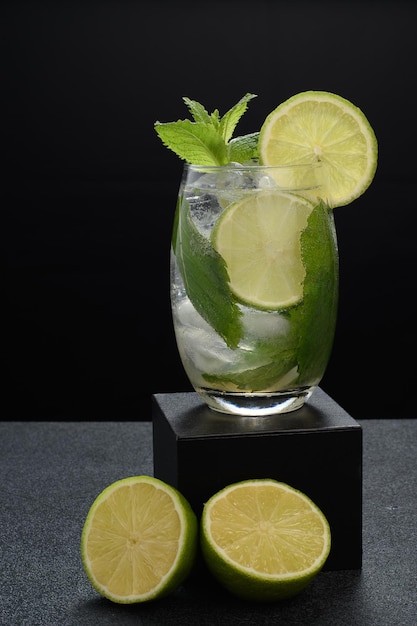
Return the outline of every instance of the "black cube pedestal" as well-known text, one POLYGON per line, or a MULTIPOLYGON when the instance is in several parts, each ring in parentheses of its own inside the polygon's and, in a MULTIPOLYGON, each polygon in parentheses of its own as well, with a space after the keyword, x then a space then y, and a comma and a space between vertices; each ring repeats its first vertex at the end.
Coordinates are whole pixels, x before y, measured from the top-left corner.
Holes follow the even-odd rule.
POLYGON ((196 393, 154 394, 153 399, 153 441, 154 475, 180 490, 189 501, 197 515, 201 515, 203 504, 216 492, 229 484, 247 479, 271 478, 284 482, 308 495, 322 510, 330 524, 332 536, 332 548, 324 569, 360 569, 362 562, 362 427, 321 389, 317 389, 303 408, 290 413, 259 418, 232 416, 216 412, 208 408, 196 393))

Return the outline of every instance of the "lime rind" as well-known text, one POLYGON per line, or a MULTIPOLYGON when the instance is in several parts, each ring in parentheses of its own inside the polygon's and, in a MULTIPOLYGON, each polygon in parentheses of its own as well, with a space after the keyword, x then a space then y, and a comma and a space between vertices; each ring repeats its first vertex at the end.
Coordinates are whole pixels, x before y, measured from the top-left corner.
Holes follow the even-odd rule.
POLYGON ((306 91, 293 96, 279 106, 268 115, 260 131, 259 146, 260 163, 267 165, 278 165, 321 162, 325 176, 324 185, 327 195, 326 200, 333 207, 347 205, 364 193, 371 183, 376 172, 378 156, 378 146, 375 134, 363 111, 342 96, 323 91, 306 91))

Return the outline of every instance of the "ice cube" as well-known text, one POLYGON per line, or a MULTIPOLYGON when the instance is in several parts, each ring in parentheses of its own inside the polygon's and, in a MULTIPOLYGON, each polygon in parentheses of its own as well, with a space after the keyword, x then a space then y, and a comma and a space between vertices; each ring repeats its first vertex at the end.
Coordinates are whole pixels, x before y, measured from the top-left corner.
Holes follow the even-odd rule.
POLYGON ((261 189, 266 189, 277 188, 277 184, 275 180, 271 177, 267 175, 263 174, 264 175, 260 175, 260 177, 258 181, 258 187, 261 189))
POLYGON ((195 368, 203 372, 210 373, 215 373, 234 362, 237 357, 236 351, 229 349, 223 340, 199 314, 189 300, 183 302, 176 312, 177 330, 177 335, 181 342, 183 350, 187 357, 193 364, 195 368))
POLYGON ((265 339, 272 338, 278 336, 284 335, 288 332, 290 325, 289 320, 277 311, 265 311, 248 308, 244 310, 242 320, 245 331, 246 334, 252 338, 265 339))

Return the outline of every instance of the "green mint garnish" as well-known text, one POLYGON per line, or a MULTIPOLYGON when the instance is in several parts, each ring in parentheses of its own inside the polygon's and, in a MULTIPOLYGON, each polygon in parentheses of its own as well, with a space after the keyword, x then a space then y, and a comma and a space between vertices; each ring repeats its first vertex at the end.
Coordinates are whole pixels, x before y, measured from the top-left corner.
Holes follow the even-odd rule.
POLYGON ((310 215, 308 225, 301 235, 301 243, 303 259, 307 271, 304 283, 304 305, 300 310, 294 309, 290 311, 291 323, 298 325, 299 334, 302 338, 298 352, 298 361, 299 381, 300 385, 307 384, 316 373, 324 373, 332 349, 338 302, 338 255, 337 248, 334 244, 335 233, 333 224, 329 229, 329 219, 334 220, 331 211, 324 203, 319 203, 310 215))
POLYGON ((248 93, 222 117, 216 108, 210 115, 202 104, 185 97, 183 99, 192 116, 193 121, 188 119, 165 123, 155 122, 155 129, 163 144, 187 162, 195 165, 212 166, 226 165, 233 161, 243 163, 249 161, 257 156, 258 132, 253 133, 232 139, 233 134, 240 119, 247 109, 248 102, 257 95, 248 93))
POLYGON ((174 228, 176 235, 173 245, 179 267, 188 296, 194 307, 205 320, 223 339, 232 350, 236 348, 242 336, 241 313, 228 287, 229 278, 224 260, 211 245, 210 241, 202 236, 192 222, 187 201, 184 198, 185 208, 179 220, 180 204, 178 204, 174 228))

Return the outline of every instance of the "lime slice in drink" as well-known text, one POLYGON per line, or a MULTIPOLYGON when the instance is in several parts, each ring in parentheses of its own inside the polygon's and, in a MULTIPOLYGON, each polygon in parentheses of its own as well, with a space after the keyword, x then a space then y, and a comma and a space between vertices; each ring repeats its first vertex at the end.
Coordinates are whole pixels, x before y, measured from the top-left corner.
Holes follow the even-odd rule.
POLYGON ((255 307, 275 310, 292 306, 302 299, 305 270, 302 260, 300 236, 306 227, 308 218, 313 208, 312 202, 296 195, 272 189, 252 193, 228 207, 220 218, 213 232, 213 245, 226 262, 231 288, 236 297, 245 303, 255 307))
POLYGON ((364 193, 372 181, 376 170, 378 149, 375 134, 363 112, 349 101, 337 95, 322 91, 307 91, 295 95, 280 105, 268 115, 260 131, 259 144, 260 161, 265 165, 288 165, 321 162, 323 170, 324 182, 327 195, 326 200, 334 207, 348 204, 364 193))
POLYGON ((296 595, 310 583, 322 568, 330 552, 331 536, 329 525, 322 511, 303 493, 285 484, 269 479, 255 479, 230 485, 210 498, 204 506, 201 523, 201 542, 203 555, 208 567, 217 580, 232 593, 247 600, 266 601, 280 600, 296 595))
POLYGON ((187 576, 194 562, 197 548, 197 520, 189 504, 178 491, 158 479, 146 475, 121 479, 107 487, 94 501, 86 518, 81 537, 81 552, 84 569, 93 587, 103 596, 117 603, 137 603, 162 597, 175 590, 187 576))

